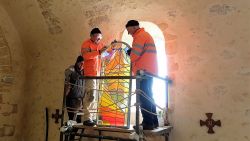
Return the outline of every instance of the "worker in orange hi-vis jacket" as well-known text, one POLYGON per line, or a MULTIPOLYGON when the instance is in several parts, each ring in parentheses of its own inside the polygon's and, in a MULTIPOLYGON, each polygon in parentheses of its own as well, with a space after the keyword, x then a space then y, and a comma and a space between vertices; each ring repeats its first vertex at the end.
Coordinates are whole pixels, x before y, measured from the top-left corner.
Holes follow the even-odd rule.
MULTIPOLYGON (((135 75, 138 70, 143 70, 152 74, 157 75, 158 73, 157 58, 157 54, 155 44, 153 39, 151 35, 142 28, 140 28, 139 23, 139 22, 135 20, 131 20, 127 22, 126 27, 128 34, 132 35, 133 39, 132 48, 127 51, 127 54, 130 55, 132 66, 132 71, 134 75, 135 75)), ((153 130, 153 129, 158 127, 159 126, 157 117, 156 112, 156 106, 149 101, 149 100, 144 97, 140 95, 140 103, 141 111, 143 119, 142 124, 144 130, 153 130)), ((147 79, 143 79, 140 83, 140 88, 136 89, 141 89, 146 95, 152 99, 153 99, 152 87, 153 79, 152 77, 148 77, 147 79)))
MULTIPOLYGON (((84 63, 83 67, 84 71, 84 76, 98 76, 100 75, 101 67, 101 54, 108 48, 101 42, 102 36, 102 35, 101 31, 97 28, 93 28, 90 33, 90 39, 84 41, 81 47, 81 52, 84 59, 84 63)), ((94 126, 95 122, 92 120, 91 115, 89 111, 89 107, 94 100, 96 94, 96 90, 98 83, 95 79, 86 79, 85 84, 85 95, 83 99, 83 114, 84 112, 83 119, 83 124, 87 126, 94 126)))

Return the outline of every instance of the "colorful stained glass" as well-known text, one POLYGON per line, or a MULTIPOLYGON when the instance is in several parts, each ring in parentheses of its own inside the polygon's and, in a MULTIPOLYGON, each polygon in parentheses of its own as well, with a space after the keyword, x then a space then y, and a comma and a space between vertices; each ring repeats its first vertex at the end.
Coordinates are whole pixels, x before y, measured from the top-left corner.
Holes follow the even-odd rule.
MULTIPOLYGON (((97 115, 98 125, 108 126, 123 127, 128 127, 130 118, 130 99, 129 95, 130 89, 130 83, 132 83, 130 79, 105 79, 100 81, 100 89, 98 101, 98 113, 97 115)), ((109 51, 111 55, 105 57, 103 60, 105 59, 102 64, 102 70, 101 75, 104 76, 129 76, 131 75, 130 66, 130 60, 129 56, 127 56, 124 50, 125 46, 121 43, 115 43, 117 44, 113 45, 111 50, 109 50, 109 51)))

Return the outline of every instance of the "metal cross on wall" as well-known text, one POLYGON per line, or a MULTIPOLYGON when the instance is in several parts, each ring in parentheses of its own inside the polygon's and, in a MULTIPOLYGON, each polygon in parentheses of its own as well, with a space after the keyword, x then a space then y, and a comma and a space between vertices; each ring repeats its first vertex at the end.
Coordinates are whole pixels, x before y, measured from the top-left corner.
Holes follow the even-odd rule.
POLYGON ((59 123, 59 119, 63 118, 62 117, 62 114, 59 114, 59 109, 56 109, 56 113, 54 114, 52 114, 52 118, 56 119, 55 120, 55 123, 59 123))
POLYGON ((221 125, 221 121, 219 120, 216 121, 212 119, 212 117, 213 113, 206 113, 206 115, 208 119, 205 121, 200 120, 200 126, 202 126, 207 125, 205 126, 209 128, 208 129, 207 133, 212 134, 214 134, 215 133, 213 129, 213 128, 215 125, 220 127, 221 125))

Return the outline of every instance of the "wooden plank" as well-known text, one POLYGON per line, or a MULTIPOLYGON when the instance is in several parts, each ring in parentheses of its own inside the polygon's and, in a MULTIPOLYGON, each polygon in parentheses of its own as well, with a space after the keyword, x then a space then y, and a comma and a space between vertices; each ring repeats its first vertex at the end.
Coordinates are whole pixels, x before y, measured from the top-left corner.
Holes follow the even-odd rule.
POLYGON ((164 127, 159 127, 153 130, 145 130, 143 131, 145 135, 163 135, 167 133, 170 133, 173 128, 172 126, 162 126, 164 127))
POLYGON ((115 132, 128 133, 134 132, 134 129, 130 129, 132 128, 128 129, 123 128, 111 127, 99 127, 95 126, 93 127, 81 125, 75 125, 72 127, 80 129, 94 130, 103 131, 115 132))
MULTIPOLYGON (((95 130, 102 131, 116 132, 129 133, 135 132, 134 131, 134 129, 132 128, 127 129, 123 128, 111 127, 101 127, 93 126, 95 127, 85 126, 81 124, 77 124, 77 125, 72 126, 79 129, 95 130)), ((162 126, 164 127, 159 127, 153 130, 143 130, 144 134, 149 135, 162 135, 168 133, 170 133, 173 128, 172 126, 162 126)))

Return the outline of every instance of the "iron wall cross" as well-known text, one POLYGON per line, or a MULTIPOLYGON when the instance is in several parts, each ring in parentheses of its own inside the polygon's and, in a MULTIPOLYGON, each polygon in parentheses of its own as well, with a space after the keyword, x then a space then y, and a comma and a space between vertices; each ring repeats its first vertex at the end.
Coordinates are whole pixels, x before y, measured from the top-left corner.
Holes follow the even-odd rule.
POLYGON ((59 114, 59 109, 56 109, 56 113, 54 114, 52 114, 52 118, 55 118, 55 123, 59 123, 59 119, 63 118, 62 117, 62 114, 59 114))
POLYGON ((208 129, 207 133, 212 134, 214 134, 215 133, 213 129, 213 128, 215 125, 220 127, 221 125, 221 121, 220 120, 214 121, 212 118, 213 113, 206 113, 206 115, 208 119, 205 121, 200 120, 200 126, 202 126, 207 125, 205 126, 209 128, 208 129))

